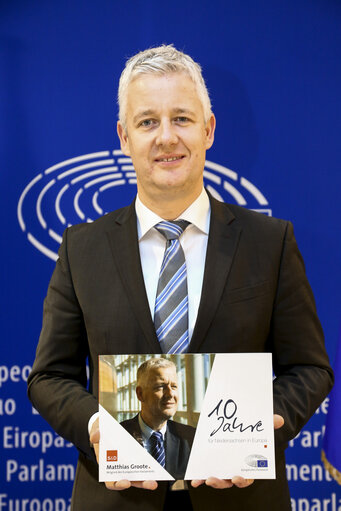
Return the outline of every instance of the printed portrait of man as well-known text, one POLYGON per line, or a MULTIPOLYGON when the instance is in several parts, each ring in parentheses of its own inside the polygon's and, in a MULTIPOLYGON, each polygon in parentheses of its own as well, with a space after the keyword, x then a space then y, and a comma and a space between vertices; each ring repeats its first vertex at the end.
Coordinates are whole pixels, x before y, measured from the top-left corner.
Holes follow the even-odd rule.
POLYGON ((137 371, 136 394, 141 406, 141 412, 133 418, 124 421, 120 424, 176 479, 183 479, 184 477, 191 448, 196 428, 172 420, 178 408, 179 393, 177 373, 175 364, 170 360, 163 358, 151 358, 141 364, 137 371))

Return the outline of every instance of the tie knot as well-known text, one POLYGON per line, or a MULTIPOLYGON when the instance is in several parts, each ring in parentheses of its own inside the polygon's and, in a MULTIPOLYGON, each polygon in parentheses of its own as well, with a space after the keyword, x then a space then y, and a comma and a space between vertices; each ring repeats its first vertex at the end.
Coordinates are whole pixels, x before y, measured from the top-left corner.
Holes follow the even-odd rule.
POLYGON ((154 226, 167 240, 171 240, 179 238, 181 234, 182 234, 189 224, 190 222, 184 220, 181 220, 177 221, 170 222, 166 221, 163 221, 154 226))

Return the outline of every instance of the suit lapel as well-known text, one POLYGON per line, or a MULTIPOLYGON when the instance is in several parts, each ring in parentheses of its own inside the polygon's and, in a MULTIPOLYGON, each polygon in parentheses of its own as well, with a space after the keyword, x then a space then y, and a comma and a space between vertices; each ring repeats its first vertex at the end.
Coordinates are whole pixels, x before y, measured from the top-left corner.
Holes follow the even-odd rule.
MULTIPOLYGON (((236 221, 234 216, 227 206, 210 197, 211 205, 211 214, 210 231, 207 250, 201 299, 196 323, 189 348, 189 352, 198 352, 213 318, 220 301, 238 244, 241 229, 236 221)), ((142 351, 146 353, 161 353, 160 345, 157 339, 150 311, 143 278, 138 245, 137 224, 134 202, 128 207, 123 209, 121 213, 107 232, 114 260, 120 277, 128 295, 132 308, 144 334, 146 341, 142 351)))
POLYGON ((169 426, 167 426, 166 435, 165 434, 166 444, 166 462, 165 467, 168 472, 173 475, 177 475, 179 462, 178 460, 179 456, 179 452, 180 442, 179 438, 173 434, 170 430, 169 426))
POLYGON ((224 204, 210 197, 211 205, 211 216, 209 238, 208 242, 203 283, 200 305, 199 306, 197 319, 189 348, 189 352, 198 352, 201 344, 203 343, 207 331, 214 317, 216 310, 219 305, 221 298, 231 267, 234 255, 238 245, 241 229, 229 208, 224 204))
POLYGON ((137 223, 134 202, 128 207, 123 209, 121 215, 119 215, 111 228, 107 230, 110 245, 116 266, 122 282, 129 297, 129 301, 143 332, 145 336, 146 342, 141 352, 150 353, 161 353, 160 345, 157 339, 153 322, 151 316, 146 292, 143 277, 138 244, 137 223))
POLYGON ((130 427, 126 429, 141 446, 145 446, 143 444, 142 433, 140 428, 138 419, 138 415, 137 415, 130 421, 129 426, 130 427))

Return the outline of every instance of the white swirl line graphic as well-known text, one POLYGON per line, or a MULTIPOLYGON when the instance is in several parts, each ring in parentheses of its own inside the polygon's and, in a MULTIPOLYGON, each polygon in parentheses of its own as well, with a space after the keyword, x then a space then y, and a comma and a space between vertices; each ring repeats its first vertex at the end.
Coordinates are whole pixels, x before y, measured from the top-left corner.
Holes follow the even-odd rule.
POLYGON ((30 243, 35 246, 38 250, 51 259, 56 261, 58 257, 56 253, 49 249, 44 245, 37 240, 31 233, 28 233, 27 237, 30 243))
POLYGON ((229 169, 219 164, 206 160, 205 165, 208 168, 216 171, 230 178, 231 179, 236 180, 238 179, 238 175, 236 172, 229 169))
MULTIPOLYGON (((85 164, 74 168, 59 175, 58 178, 60 180, 69 175, 72 174, 79 172, 79 171, 98 166, 98 162, 92 162, 94 163, 85 164)), ((114 162, 113 158, 109 160, 102 160, 101 163, 103 165, 109 165, 114 163, 114 162)))
POLYGON ((98 183, 108 180, 117 178, 122 177, 122 173, 115 173, 109 175, 100 177, 86 183, 84 186, 85 189, 95 185, 98 183))
POLYGON ((56 180, 54 179, 53 179, 45 186, 39 195, 38 198, 36 205, 36 209, 37 215, 41 225, 45 230, 47 227, 47 225, 43 217, 41 210, 41 203, 44 196, 47 191, 55 184, 56 180))
POLYGON ((221 178, 218 176, 208 171, 204 170, 204 177, 211 180, 217 184, 220 185, 221 183, 221 178))
POLYGON ((125 184, 127 182, 123 179, 122 179, 102 186, 99 190, 99 192, 102 192, 108 189, 116 186, 120 186, 125 184))
POLYGON ((83 161, 88 159, 105 157, 110 155, 110 151, 101 151, 103 152, 98 152, 84 155, 73 158, 63 161, 58 164, 54 165, 47 169, 47 170, 43 173, 48 174, 62 167, 78 162, 83 161))
POLYGON ((26 229, 26 227, 22 214, 22 206, 25 198, 28 192, 43 176, 43 174, 39 174, 27 185, 22 193, 18 202, 17 213, 19 223, 23 231, 27 230, 26 229))
POLYGON ((220 195, 218 191, 210 185, 208 183, 206 186, 207 189, 211 194, 214 198, 222 202, 224 202, 222 195, 220 195))
POLYGON ((83 192, 83 188, 80 188, 76 194, 74 198, 74 206, 75 210, 80 218, 82 219, 80 220, 85 220, 85 215, 82 211, 79 206, 79 198, 80 196, 83 192))
POLYGON ((225 181, 223 183, 224 188, 236 201, 239 205, 244 206, 248 203, 247 202, 240 192, 233 186, 229 183, 230 182, 225 181))
POLYGON ((100 207, 98 204, 98 201, 99 191, 96 191, 94 195, 93 196, 92 203, 95 210, 97 211, 99 215, 103 215, 104 211, 100 207))
POLYGON ((72 185, 82 180, 84 180, 91 176, 98 175, 102 173, 107 173, 118 170, 118 168, 117 166, 113 166, 111 167, 103 168, 83 174, 73 179, 72 179, 71 183, 72 185))
MULTIPOLYGON (((51 166, 34 177, 25 187, 18 200, 17 215, 20 227, 34 247, 50 259, 57 260, 57 253, 65 227, 81 222, 90 222, 106 213, 106 210, 112 210, 125 205, 127 198, 131 193, 131 201, 136 193, 136 173, 130 157, 126 157, 119 148, 111 151, 101 151, 70 158, 51 166), (117 189, 122 186, 126 188, 126 193, 122 193, 117 189)), ((260 190, 246 178, 238 176, 237 172, 214 162, 205 161, 204 182, 206 187, 214 197, 221 201, 232 202, 271 215, 271 208, 259 209, 259 206, 268 206, 268 201, 260 190)))
POLYGON ((62 241, 62 236, 61 236, 53 231, 52 229, 48 229, 50 230, 48 231, 50 236, 56 241, 60 244, 62 241))
POLYGON ((241 177, 240 181, 242 186, 246 188, 251 194, 255 196, 258 201, 260 205, 268 205, 268 202, 264 196, 258 189, 258 188, 245 178, 241 177))
POLYGON ((57 196, 56 199, 55 203, 55 207, 57 215, 60 220, 62 224, 66 224, 66 220, 64 216, 62 215, 60 207, 60 202, 62 197, 65 192, 69 189, 70 185, 67 183, 60 191, 57 196))

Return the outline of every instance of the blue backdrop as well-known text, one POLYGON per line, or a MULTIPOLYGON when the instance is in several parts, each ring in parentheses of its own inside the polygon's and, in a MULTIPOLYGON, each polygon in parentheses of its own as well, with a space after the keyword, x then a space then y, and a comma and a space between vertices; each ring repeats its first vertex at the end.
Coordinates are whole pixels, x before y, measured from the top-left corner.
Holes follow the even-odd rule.
MULTIPOLYGON (((40 416, 35 414, 26 397, 26 377, 33 360, 41 325, 42 306, 62 232, 68 224, 91 220, 130 201, 136 191, 134 176, 129 160, 121 158, 116 131, 116 94, 119 76, 127 57, 147 47, 172 42, 202 64, 217 119, 216 140, 207 157, 205 180, 215 194, 224 200, 292 221, 316 300, 326 339, 327 350, 333 363, 340 321, 340 175, 341 3, 337 0, 258 0, 201 2, 189 0, 161 4, 155 0, 131 2, 78 0, 39 1, 1 0, 0 8, 1 73, 0 77, 1 213, 3 220, 1 266, 0 453, 0 510, 63 510, 68 508, 76 455, 75 450, 54 434, 40 416)), ((327 399, 286 453, 293 510, 336 511, 341 504, 340 487, 327 476, 319 461, 328 403, 327 399)))

